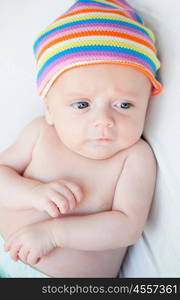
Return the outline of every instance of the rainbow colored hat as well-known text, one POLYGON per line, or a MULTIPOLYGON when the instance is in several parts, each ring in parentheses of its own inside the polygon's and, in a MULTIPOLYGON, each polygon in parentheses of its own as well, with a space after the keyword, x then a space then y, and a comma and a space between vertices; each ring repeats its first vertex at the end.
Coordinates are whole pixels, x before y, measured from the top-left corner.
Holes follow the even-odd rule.
POLYGON ((156 73, 160 66, 155 45, 155 37, 152 31, 146 27, 140 15, 124 0, 77 0, 67 11, 54 21, 44 30, 39 34, 34 44, 34 51, 37 62, 37 85, 39 96, 44 97, 56 79, 65 72, 71 69, 82 66, 98 64, 117 64, 130 66, 145 73, 151 81, 153 86, 152 95, 155 95, 161 92, 162 87, 157 78, 156 73))

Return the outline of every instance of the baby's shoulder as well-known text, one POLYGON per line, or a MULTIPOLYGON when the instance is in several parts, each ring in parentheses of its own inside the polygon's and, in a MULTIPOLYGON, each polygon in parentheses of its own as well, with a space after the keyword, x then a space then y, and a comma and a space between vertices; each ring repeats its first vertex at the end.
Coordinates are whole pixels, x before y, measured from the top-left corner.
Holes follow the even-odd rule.
POLYGON ((35 128, 36 126, 37 129, 45 126, 46 125, 46 121, 44 116, 40 116, 35 118, 28 124, 34 127, 35 128))
POLYGON ((140 138, 136 143, 129 148, 131 152, 138 151, 149 151, 151 150, 152 152, 152 148, 151 147, 144 139, 140 138))
POLYGON ((127 150, 127 157, 131 158, 135 160, 140 163, 148 160, 150 163, 150 161, 154 164, 156 164, 156 160, 154 152, 152 148, 145 140, 141 139, 138 140, 138 141, 127 150))
POLYGON ((41 116, 34 118, 34 119, 27 123, 25 127, 22 130, 22 132, 30 131, 34 132, 38 132, 42 127, 44 127, 46 122, 44 117, 42 116, 41 116))
POLYGON ((55 129, 54 126, 48 124, 48 123, 45 118, 45 117, 42 116, 37 118, 32 121, 32 126, 36 127, 36 130, 38 135, 36 141, 36 149, 41 146, 46 147, 49 145, 53 145, 58 144, 58 146, 60 145, 60 141, 59 137, 58 137, 55 129))
POLYGON ((27 125, 26 126, 24 129, 26 131, 32 132, 33 133, 31 134, 36 133, 36 135, 38 135, 43 131, 47 129, 47 123, 45 119, 45 117, 41 116, 35 118, 27 125))
POLYGON ((28 146, 35 145, 42 132, 44 131, 46 127, 46 123, 47 123, 44 117, 42 116, 38 117, 37 117, 29 122, 22 130, 19 135, 17 141, 22 144, 23 143, 30 145, 28 146))

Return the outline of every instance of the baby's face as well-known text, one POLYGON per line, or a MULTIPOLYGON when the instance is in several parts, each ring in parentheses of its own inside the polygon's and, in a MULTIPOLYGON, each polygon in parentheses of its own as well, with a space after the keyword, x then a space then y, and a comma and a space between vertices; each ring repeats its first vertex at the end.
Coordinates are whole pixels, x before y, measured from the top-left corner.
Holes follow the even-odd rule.
POLYGON ((144 125, 148 102, 152 87, 150 81, 143 73, 128 66, 112 65, 95 65, 93 66, 79 67, 66 72, 57 79, 45 98, 47 121, 54 126, 59 137, 64 144, 72 151, 88 158, 97 159, 106 159, 112 156, 118 152, 129 147, 138 141, 142 134, 144 125))

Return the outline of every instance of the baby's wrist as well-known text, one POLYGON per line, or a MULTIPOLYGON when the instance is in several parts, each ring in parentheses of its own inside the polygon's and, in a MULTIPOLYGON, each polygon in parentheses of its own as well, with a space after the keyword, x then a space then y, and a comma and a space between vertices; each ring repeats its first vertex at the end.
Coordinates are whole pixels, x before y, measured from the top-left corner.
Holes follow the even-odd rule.
POLYGON ((31 185, 28 191, 28 202, 32 208, 37 210, 38 208, 38 201, 39 203, 38 199, 39 201, 38 196, 38 192, 37 190, 39 185, 43 184, 42 183, 37 181, 38 182, 33 182, 35 183, 31 185))
POLYGON ((64 226, 63 218, 56 218, 52 220, 51 221, 52 227, 51 229, 53 242, 55 247, 59 247, 63 248, 67 247, 67 243, 65 235, 64 226))

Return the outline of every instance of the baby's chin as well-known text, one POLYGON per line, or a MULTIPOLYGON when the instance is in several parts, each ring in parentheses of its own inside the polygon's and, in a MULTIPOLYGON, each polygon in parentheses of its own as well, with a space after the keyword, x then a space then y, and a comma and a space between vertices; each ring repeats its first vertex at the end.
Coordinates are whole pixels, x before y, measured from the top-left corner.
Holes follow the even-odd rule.
POLYGON ((88 146, 82 147, 82 148, 75 151, 78 154, 84 157, 89 159, 100 160, 110 159, 111 158, 120 152, 123 151, 132 146, 139 140, 137 139, 133 139, 135 140, 126 141, 119 143, 113 143, 110 145, 98 145, 94 144, 89 147, 88 146))
POLYGON ((103 160, 108 159, 112 157, 117 154, 117 153, 121 151, 121 149, 119 149, 115 151, 108 151, 104 149, 105 150, 98 151, 94 149, 94 151, 79 151, 76 153, 88 159, 99 160, 103 160))
POLYGON ((106 154, 107 155, 103 154, 105 155, 99 154, 95 154, 97 155, 93 154, 95 155, 90 154, 78 153, 85 158, 95 160, 102 160, 109 159, 115 155, 115 154, 108 155, 106 154))
POLYGON ((67 148, 76 154, 77 154, 85 158, 95 160, 103 160, 112 158, 114 156, 120 152, 128 148, 133 144, 135 143, 135 141, 131 141, 127 140, 129 141, 121 141, 121 143, 113 142, 105 142, 107 141, 99 142, 94 142, 82 143, 78 145, 72 145, 66 144, 67 148))

